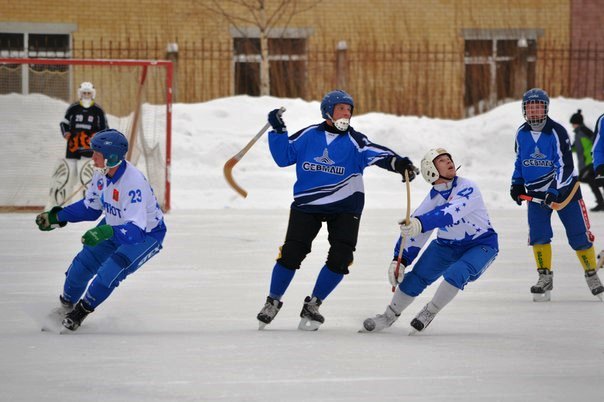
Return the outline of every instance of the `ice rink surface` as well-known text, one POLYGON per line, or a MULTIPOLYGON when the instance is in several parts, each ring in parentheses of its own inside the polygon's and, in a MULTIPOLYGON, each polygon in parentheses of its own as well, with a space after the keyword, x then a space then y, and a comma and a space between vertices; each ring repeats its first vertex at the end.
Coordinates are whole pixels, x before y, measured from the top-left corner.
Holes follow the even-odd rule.
MULTIPOLYGON (((568 246, 559 219, 554 217, 554 289, 551 303, 533 303, 528 289, 537 279, 531 248, 526 245, 527 233, 525 207, 490 210, 492 221, 500 236, 501 253, 482 278, 468 286, 419 336, 408 336, 410 321, 436 291, 433 284, 402 315, 394 326, 378 334, 357 334, 364 318, 383 312, 392 295, 386 276, 401 212, 389 209, 367 209, 363 215, 358 246, 351 272, 320 308, 327 320, 317 333, 296 330, 303 299, 310 292, 328 251, 324 227, 284 298, 284 306, 274 322, 263 331, 258 331, 255 317, 265 301, 274 260, 285 233, 288 210, 177 210, 166 215, 168 234, 163 251, 121 284, 111 297, 88 317, 78 332, 62 335, 40 331, 40 318, 56 305, 67 266, 80 248, 80 236, 91 223, 69 224, 66 228, 46 233, 37 230, 33 213, 0 214, 0 312, 3 318, 0 327, 0 400, 5 401, 537 401, 601 401, 604 390, 604 304, 590 294, 574 251, 568 246)), ((592 231, 601 237, 604 232, 604 219, 593 213, 592 231)))

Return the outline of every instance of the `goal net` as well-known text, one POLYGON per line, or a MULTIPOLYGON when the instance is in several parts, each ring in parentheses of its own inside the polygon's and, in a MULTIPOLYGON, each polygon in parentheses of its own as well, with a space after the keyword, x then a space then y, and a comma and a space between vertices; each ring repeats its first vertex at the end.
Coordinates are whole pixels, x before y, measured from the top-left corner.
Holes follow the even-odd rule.
MULTIPOLYGON (((170 210, 170 176, 172 77, 172 61, 62 59, 0 58, 0 136, 2 144, 0 163, 0 211, 29 210, 42 209, 48 202, 51 177, 58 161, 65 157, 66 143, 62 136, 59 124, 64 117, 69 105, 78 100, 77 90, 82 81, 92 82, 96 90, 95 103, 105 111, 109 127, 119 130, 128 137, 130 145, 127 159, 145 173, 163 210, 170 210)), ((81 198, 82 190, 75 188, 67 205, 81 198)))

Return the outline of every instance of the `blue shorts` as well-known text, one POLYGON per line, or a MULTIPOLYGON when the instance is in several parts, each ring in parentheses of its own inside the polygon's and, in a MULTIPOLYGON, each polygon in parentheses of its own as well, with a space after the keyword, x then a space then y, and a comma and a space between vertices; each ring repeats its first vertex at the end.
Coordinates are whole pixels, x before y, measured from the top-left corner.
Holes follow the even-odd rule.
POLYGON ((438 244, 438 240, 433 240, 418 259, 410 272, 406 273, 402 282, 399 286, 404 293, 414 297, 422 293, 424 289, 435 281, 441 276, 454 287, 463 290, 466 284, 479 278, 497 256, 498 250, 490 246, 484 245, 477 245, 467 249, 449 245, 438 244))
MULTIPOLYGON (((585 250, 591 248, 594 237, 589 230, 589 221, 586 209, 582 197, 571 202, 564 208, 557 212, 560 219, 565 229, 569 245, 575 250, 585 250)), ((553 236, 553 232, 551 223, 552 209, 544 207, 538 204, 529 202, 528 207, 529 241, 529 245, 542 244, 550 244, 553 236)))
POLYGON ((68 300, 73 303, 77 302, 85 292, 84 300, 88 306, 94 308, 104 301, 123 279, 135 272, 146 262, 161 250, 164 233, 157 233, 153 236, 147 235, 141 243, 133 244, 118 244, 111 240, 106 240, 93 247, 85 246, 76 256, 66 273, 63 295, 68 300), (89 287, 88 284, 92 280, 89 287))

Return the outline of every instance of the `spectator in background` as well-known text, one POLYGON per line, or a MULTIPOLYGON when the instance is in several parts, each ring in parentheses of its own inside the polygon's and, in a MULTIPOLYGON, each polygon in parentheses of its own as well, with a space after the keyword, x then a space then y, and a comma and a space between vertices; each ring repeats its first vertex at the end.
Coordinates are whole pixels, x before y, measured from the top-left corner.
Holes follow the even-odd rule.
POLYGON ((604 211, 604 199, 602 187, 595 182, 595 176, 591 151, 593 146, 594 134, 584 123, 584 119, 580 108, 576 113, 571 116, 570 120, 575 134, 574 143, 572 147, 577 154, 579 177, 580 182, 588 184, 596 199, 596 206, 590 209, 591 212, 600 211, 604 211))

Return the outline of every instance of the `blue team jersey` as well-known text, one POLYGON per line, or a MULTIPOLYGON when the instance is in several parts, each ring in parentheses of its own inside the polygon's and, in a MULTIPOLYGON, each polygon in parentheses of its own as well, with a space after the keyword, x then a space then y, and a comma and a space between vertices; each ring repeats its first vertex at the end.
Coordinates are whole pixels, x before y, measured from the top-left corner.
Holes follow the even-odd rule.
POLYGON ((289 137, 285 134, 278 134, 273 131, 269 132, 269 145, 272 156, 276 163, 282 167, 296 164, 297 180, 293 188, 294 196, 292 208, 310 213, 349 213, 360 214, 364 206, 364 191, 363 174, 364 168, 374 164, 391 171, 395 171, 394 164, 397 158, 402 158, 388 148, 372 143, 366 136, 350 127, 346 133, 337 134, 328 131, 326 124, 322 123, 301 130, 289 137))
POLYGON ((595 135, 593 146, 592 148, 593 160, 593 164, 594 168, 596 168, 604 163, 604 126, 604 114, 598 118, 594 131, 595 135))
MULTIPOLYGON (((452 182, 434 185, 429 193, 412 215, 421 221, 423 231, 415 237, 409 239, 403 252, 403 258, 406 267, 412 263, 430 237, 434 229, 437 229, 437 237, 436 241, 440 244, 454 247, 460 250, 466 250, 479 245, 486 245, 498 251, 498 237, 492 225, 480 191, 476 183, 468 179, 457 176, 452 182)), ((394 258, 398 256, 401 238, 399 238, 394 251, 394 258)))
POLYGON ((512 178, 512 184, 523 184, 530 195, 541 197, 549 190, 555 194, 570 190, 576 179, 570 141, 567 131, 559 124, 548 117, 542 132, 533 131, 528 123, 523 124, 517 131, 515 145, 516 155, 515 166, 512 178))

